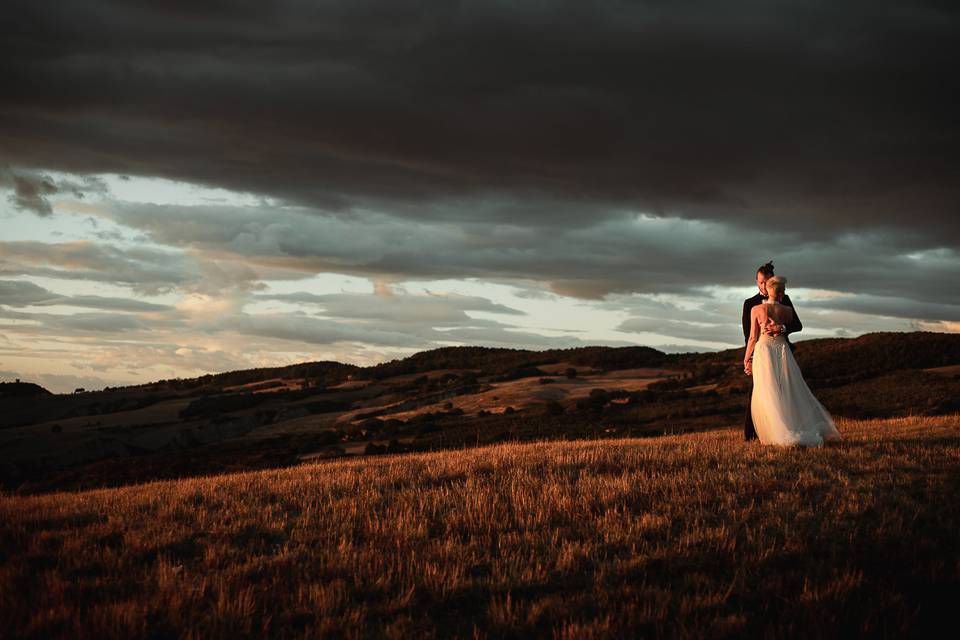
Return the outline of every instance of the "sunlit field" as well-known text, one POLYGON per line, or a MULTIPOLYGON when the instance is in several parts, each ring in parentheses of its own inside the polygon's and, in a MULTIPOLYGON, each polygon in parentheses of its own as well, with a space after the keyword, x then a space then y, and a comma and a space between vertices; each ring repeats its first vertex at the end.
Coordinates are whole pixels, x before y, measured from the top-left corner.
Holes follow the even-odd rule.
POLYGON ((392 637, 616 637, 641 635, 678 637, 924 635, 960 601, 960 416, 838 422, 845 442, 822 449, 783 449, 743 442, 739 429, 645 439, 541 442, 325 462, 283 469, 162 482, 77 493, 0 497, 0 635, 7 637, 392 637))

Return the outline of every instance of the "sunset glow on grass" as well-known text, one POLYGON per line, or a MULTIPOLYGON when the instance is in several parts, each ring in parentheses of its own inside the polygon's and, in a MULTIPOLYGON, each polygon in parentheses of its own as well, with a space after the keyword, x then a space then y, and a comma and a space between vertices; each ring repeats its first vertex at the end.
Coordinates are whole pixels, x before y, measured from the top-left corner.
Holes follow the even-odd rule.
POLYGON ((822 450, 783 450, 743 442, 735 430, 650 439, 535 443, 305 465, 285 470, 225 475, 68 494, 0 498, 0 536, 6 553, 0 566, 0 625, 18 637, 282 635, 284 630, 310 637, 408 637, 605 636, 647 632, 686 637, 788 634, 802 628, 807 635, 889 635, 933 629, 957 591, 960 515, 960 415, 838 423, 845 441, 822 450))

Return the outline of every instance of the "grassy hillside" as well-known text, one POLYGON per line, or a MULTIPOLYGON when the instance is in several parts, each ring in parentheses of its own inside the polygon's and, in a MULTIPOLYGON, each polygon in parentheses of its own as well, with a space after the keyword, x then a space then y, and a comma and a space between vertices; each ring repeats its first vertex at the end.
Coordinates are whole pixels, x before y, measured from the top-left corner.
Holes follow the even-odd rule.
MULTIPOLYGON (((307 459, 437 450, 541 439, 616 438, 670 434, 728 427, 741 421, 751 385, 742 370, 742 348, 716 353, 667 354, 645 347, 593 347, 540 351, 478 347, 444 347, 367 368, 328 362, 306 363, 283 368, 248 370, 92 393, 0 398, 0 487, 24 493, 109 486, 211 473, 288 466, 307 459)), ((918 333, 871 333, 855 339, 810 340, 797 344, 796 356, 809 386, 832 414, 849 418, 882 418, 912 415, 942 415, 960 412, 960 334, 918 333)))
POLYGON ((243 636, 366 637, 622 637, 640 634, 675 637, 930 635, 938 622, 953 622, 960 581, 960 415, 863 422, 840 420, 843 443, 824 449, 781 449, 743 442, 738 429, 646 439, 506 444, 464 450, 376 457, 67 494, 0 497, 0 628, 15 637, 234 637, 243 636))

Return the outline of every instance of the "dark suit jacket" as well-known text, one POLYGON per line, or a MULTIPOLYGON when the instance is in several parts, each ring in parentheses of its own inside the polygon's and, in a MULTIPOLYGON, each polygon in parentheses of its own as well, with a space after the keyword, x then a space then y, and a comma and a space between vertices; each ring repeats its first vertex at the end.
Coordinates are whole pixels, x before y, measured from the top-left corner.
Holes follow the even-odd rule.
MULTIPOLYGON (((745 343, 745 347, 749 340, 751 325, 751 312, 752 308, 762 303, 767 298, 758 292, 754 296, 745 300, 743 304, 743 308, 742 323, 745 343)), ((793 333, 801 331, 803 327, 788 295, 784 294, 780 302, 785 305, 793 308, 793 318, 791 322, 787 323, 786 328, 787 334, 793 333)), ((789 340, 787 335, 786 340, 792 351, 795 347, 789 340)))

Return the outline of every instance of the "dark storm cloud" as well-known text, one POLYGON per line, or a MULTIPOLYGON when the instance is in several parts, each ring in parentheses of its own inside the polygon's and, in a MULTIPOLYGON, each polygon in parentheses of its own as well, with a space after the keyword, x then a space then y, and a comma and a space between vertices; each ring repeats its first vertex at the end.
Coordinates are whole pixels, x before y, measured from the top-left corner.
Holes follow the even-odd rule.
MULTIPOLYGON (((153 241, 197 255, 220 255, 261 268, 283 269, 307 273, 330 271, 386 280, 480 277, 488 281, 528 279, 547 283, 555 293, 598 300, 613 292, 652 292, 703 295, 703 284, 752 288, 755 270, 761 263, 773 258, 779 273, 790 277, 790 286, 938 302, 960 301, 960 256, 952 249, 922 251, 923 243, 917 233, 864 231, 816 241, 775 227, 749 228, 717 223, 655 218, 623 218, 596 222, 588 227, 545 229, 531 226, 410 222, 383 215, 358 214, 351 220, 276 207, 168 206, 114 203, 103 210, 114 222, 146 233, 153 241)), ((664 306, 660 312, 670 316, 683 311, 664 306)))
POLYGON ((660 318, 640 317, 636 317, 623 321, 616 330, 627 332, 654 333, 685 340, 728 343, 736 343, 736 327, 729 322, 724 325, 693 323, 660 318))
POLYGON ((960 305, 953 304, 957 299, 954 295, 950 296, 951 303, 921 303, 908 299, 864 295, 862 296, 824 299, 806 302, 806 306, 817 308, 849 311, 860 314, 910 319, 921 318, 929 321, 952 322, 960 322, 960 305))
POLYGON ((31 241, 0 241, 0 275, 27 275, 111 283, 130 286, 135 291, 150 294, 154 294, 189 285, 198 278, 197 267, 193 260, 179 252, 160 250, 147 247, 126 248, 81 241, 50 243, 31 241))
POLYGON ((16 320, 20 322, 27 321, 33 324, 0 324, 0 328, 13 333, 22 333, 45 336, 54 335, 61 336, 78 336, 104 334, 111 334, 130 331, 148 331, 152 328, 134 315, 124 314, 92 312, 76 313, 68 315, 40 313, 26 313, 13 311, 0 307, 0 319, 16 320))
MULTIPOLYGON (((960 82, 950 70, 960 51, 958 8, 944 2, 609 2, 517 3, 357 0, 340 2, 146 3, 65 0, 57 3, 8 2, 0 28, 0 68, 6 93, 0 108, 0 162, 79 173, 112 172, 168 177, 259 193, 345 215, 359 207, 373 207, 410 219, 508 221, 537 226, 584 226, 628 207, 665 215, 777 226, 817 239, 847 228, 913 228, 927 247, 954 246, 960 241, 957 119, 954 99, 960 82)), ((19 191, 22 205, 44 213, 42 192, 32 196, 29 186, 19 191)), ((602 276, 568 283, 571 291, 602 286, 602 276)))
POLYGON ((0 281, 0 305, 13 307, 34 306, 50 306, 57 305, 117 311, 139 312, 162 311, 169 311, 171 307, 128 298, 110 297, 94 295, 74 295, 70 296, 53 293, 31 282, 25 281, 0 281))
POLYGON ((299 291, 300 293, 256 295, 255 299, 314 305, 321 307, 324 315, 344 319, 438 326, 454 325, 472 321, 465 311, 477 311, 516 315, 524 315, 522 312, 480 297, 457 295, 374 295, 357 293, 346 293, 317 295, 299 291))
POLYGON ((57 295, 33 283, 25 281, 0 281, 0 305, 11 306, 24 306, 49 303, 49 301, 56 299, 57 295))
POLYGON ((440 331, 431 328, 428 323, 420 327, 414 327, 404 322, 394 323, 388 322, 369 325, 316 317, 303 313, 239 313, 224 319, 219 323, 220 327, 240 334, 310 345, 331 345, 351 342, 377 346, 410 349, 426 349, 435 347, 442 341, 471 343, 476 339, 484 339, 486 343, 508 344, 547 345, 558 343, 584 345, 584 341, 574 338, 550 338, 539 334, 520 331, 511 331, 509 326, 489 320, 469 320, 469 326, 440 331))
POLYGON ((615 340, 595 339, 585 340, 576 336, 569 335, 559 336, 546 336, 538 333, 516 330, 502 325, 500 326, 458 328, 443 332, 439 340, 453 341, 467 345, 474 345, 481 344, 487 346, 512 348, 557 349, 575 348, 586 346, 609 346, 613 347, 628 346, 636 346, 634 342, 615 340))
POLYGON ((379 295, 348 293, 318 295, 300 292, 289 294, 266 294, 254 296, 256 300, 273 300, 322 308, 323 319, 301 313, 287 314, 267 313, 254 316, 243 314, 227 325, 234 330, 251 335, 320 344, 351 340, 382 346, 400 347, 413 345, 425 348, 443 343, 482 344, 489 346, 563 348, 590 345, 624 346, 632 343, 624 341, 596 340, 587 341, 571 335, 554 337, 523 330, 494 320, 470 317, 465 311, 477 311, 510 315, 525 315, 520 311, 479 297, 454 294, 407 294, 379 295))
POLYGON ((31 211, 40 216, 48 216, 54 213, 49 198, 55 194, 67 192, 78 198, 83 198, 85 192, 94 191, 102 193, 105 188, 101 181, 91 178, 86 178, 79 181, 61 180, 56 180, 40 172, 29 170, 12 170, 8 167, 0 165, 0 187, 12 188, 12 193, 8 197, 8 201, 15 207, 22 210, 31 211))
POLYGON ((46 196, 56 193, 56 187, 48 180, 31 180, 23 176, 13 175, 14 194, 10 197, 10 201, 18 208, 32 211, 42 216, 52 215, 52 208, 46 196))

